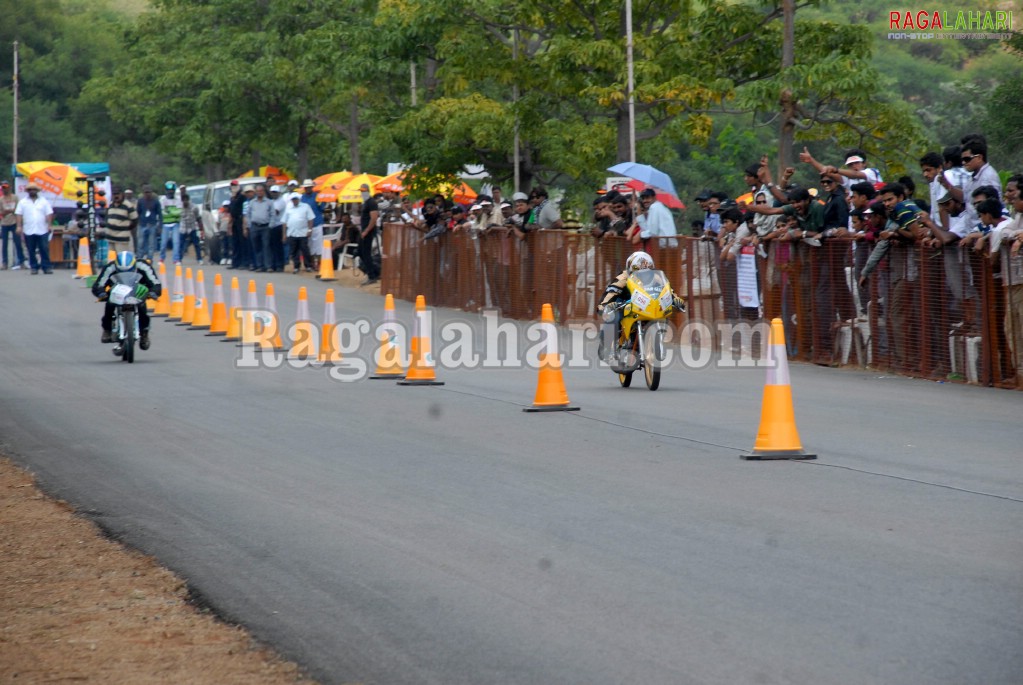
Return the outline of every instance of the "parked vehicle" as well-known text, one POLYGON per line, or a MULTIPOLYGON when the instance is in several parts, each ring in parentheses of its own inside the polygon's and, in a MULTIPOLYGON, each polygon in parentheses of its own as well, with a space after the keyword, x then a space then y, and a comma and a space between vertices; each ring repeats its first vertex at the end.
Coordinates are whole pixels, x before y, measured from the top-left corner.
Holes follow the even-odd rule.
POLYGON ((231 196, 231 184, 233 180, 237 180, 242 192, 251 187, 266 183, 267 178, 254 176, 213 182, 205 185, 203 195, 200 203, 202 224, 205 235, 205 250, 212 264, 219 264, 222 260, 222 242, 227 234, 220 233, 218 218, 220 209, 224 201, 229 200, 231 196))

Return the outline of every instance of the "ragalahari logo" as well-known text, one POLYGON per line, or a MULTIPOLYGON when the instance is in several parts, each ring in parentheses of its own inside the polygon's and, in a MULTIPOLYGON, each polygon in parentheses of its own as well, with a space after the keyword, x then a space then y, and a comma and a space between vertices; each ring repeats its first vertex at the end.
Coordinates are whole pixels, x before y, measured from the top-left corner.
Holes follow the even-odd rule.
POLYGON ((1002 10, 932 10, 928 9, 912 10, 893 10, 889 12, 889 39, 989 39, 1002 40, 1010 38, 1013 28, 1013 12, 1002 10))

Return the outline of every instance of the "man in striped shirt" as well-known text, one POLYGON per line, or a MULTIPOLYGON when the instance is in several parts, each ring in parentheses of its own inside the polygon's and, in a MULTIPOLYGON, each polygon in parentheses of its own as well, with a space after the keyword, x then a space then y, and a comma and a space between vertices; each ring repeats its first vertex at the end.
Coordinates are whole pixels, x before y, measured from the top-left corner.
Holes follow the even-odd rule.
POLYGON ((112 243, 111 248, 117 252, 134 250, 132 238, 132 233, 138 220, 138 215, 135 207, 126 203, 123 189, 115 187, 113 191, 113 196, 107 212, 105 226, 99 231, 112 243))

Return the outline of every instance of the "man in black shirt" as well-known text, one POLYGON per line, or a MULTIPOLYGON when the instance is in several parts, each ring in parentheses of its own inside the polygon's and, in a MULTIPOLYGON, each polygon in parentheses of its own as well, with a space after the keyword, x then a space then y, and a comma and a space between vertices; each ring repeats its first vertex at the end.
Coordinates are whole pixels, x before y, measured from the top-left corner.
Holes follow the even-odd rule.
POLYGON ((371 194, 371 190, 368 184, 361 184, 360 189, 363 200, 360 215, 360 226, 359 255, 362 268, 368 278, 361 285, 366 286, 377 282, 380 276, 378 267, 372 257, 372 247, 377 228, 377 220, 379 216, 379 208, 371 194))

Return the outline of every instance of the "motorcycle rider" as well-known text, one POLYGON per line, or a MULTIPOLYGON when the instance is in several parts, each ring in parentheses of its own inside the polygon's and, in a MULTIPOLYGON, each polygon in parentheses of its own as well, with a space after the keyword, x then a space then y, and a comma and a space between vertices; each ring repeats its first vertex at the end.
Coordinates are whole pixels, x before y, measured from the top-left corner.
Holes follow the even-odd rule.
MULTIPOLYGON (((601 332, 598 348, 598 355, 601 360, 607 361, 606 355, 608 350, 613 350, 620 333, 620 325, 622 317, 621 309, 616 310, 613 317, 610 321, 604 315, 605 310, 610 306, 615 306, 629 299, 630 295, 627 285, 628 278, 637 271, 656 268, 653 259, 646 251, 636 251, 627 258, 625 268, 606 288, 598 309, 601 314, 601 332)), ((673 307, 681 312, 685 312, 685 301, 673 293, 673 307)))
POLYGON ((133 252, 124 251, 117 254, 115 260, 106 264, 100 271, 92 287, 92 292, 96 297, 105 301, 105 309, 101 322, 102 331, 101 343, 115 342, 112 333, 112 328, 115 305, 106 300, 112 285, 111 280, 115 275, 136 272, 140 275, 140 280, 133 295, 142 301, 136 307, 140 333, 139 346, 143 351, 150 348, 149 329, 150 318, 145 303, 147 297, 156 298, 161 294, 162 285, 157 275, 148 261, 137 261, 133 252))

